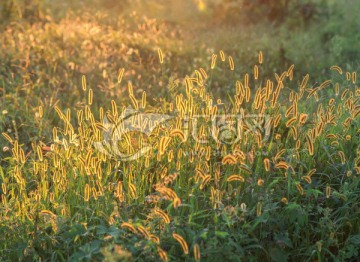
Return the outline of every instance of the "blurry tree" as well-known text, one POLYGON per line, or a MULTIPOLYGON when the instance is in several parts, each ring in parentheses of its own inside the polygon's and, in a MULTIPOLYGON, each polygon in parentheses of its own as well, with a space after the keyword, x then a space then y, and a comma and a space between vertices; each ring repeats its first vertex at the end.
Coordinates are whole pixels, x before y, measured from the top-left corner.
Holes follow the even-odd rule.
POLYGON ((25 19, 31 21, 29 22, 34 22, 40 20, 43 16, 43 0, 0 0, 0 22, 8 22, 12 20, 19 19, 25 19))
POLYGON ((266 20, 276 23, 283 23, 289 18, 299 19, 306 23, 314 19, 320 14, 326 0, 321 0, 317 1, 311 0, 276 0, 278 1, 270 0, 208 0, 210 8, 212 8, 215 20, 230 24, 237 24, 240 20, 254 23, 266 20))
POLYGON ((254 13, 265 17, 272 21, 277 21, 282 22, 289 12, 289 4, 291 0, 280 0, 276 1, 266 0, 246 0, 248 1, 244 1, 244 7, 250 11, 252 13, 254 13))

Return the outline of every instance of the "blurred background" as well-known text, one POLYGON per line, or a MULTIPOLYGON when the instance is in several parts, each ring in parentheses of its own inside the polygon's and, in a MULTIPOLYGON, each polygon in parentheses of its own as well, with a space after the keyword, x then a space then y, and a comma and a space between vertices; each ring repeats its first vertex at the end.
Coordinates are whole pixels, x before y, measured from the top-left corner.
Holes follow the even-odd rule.
MULTIPOLYGON (((167 32, 179 41, 171 46, 165 46, 164 50, 178 54, 186 54, 190 57, 203 57, 207 49, 217 50, 222 49, 235 57, 245 67, 253 63, 253 58, 259 50, 263 50, 270 74, 293 63, 303 72, 311 72, 318 75, 324 73, 324 69, 334 64, 347 65, 357 68, 360 55, 360 22, 357 16, 360 10, 360 1, 352 0, 337 1, 333 0, 197 0, 95 0, 72 1, 68 0, 59 1, 43 0, 2 0, 0 4, 2 24, 7 24, 20 19, 25 19, 33 23, 51 20, 59 21, 69 16, 81 19, 84 14, 97 16, 97 22, 104 26, 119 26, 119 21, 124 20, 123 26, 132 32, 137 32, 144 19, 156 19, 161 34, 167 32)), ((143 35, 144 43, 138 43, 146 47, 146 35, 143 35)))

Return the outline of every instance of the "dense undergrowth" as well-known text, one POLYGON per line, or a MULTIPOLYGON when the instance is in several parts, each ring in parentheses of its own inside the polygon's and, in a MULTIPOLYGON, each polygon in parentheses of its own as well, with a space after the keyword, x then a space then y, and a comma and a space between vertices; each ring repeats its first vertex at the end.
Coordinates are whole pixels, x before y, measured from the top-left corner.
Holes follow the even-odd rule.
MULTIPOLYGON (((202 11, 194 29, 198 36, 186 29, 188 25, 184 16, 177 21, 140 15, 148 6, 144 3, 134 11, 121 6, 126 12, 114 18, 112 11, 85 12, 77 6, 60 18, 41 10, 28 17, 8 16, 8 22, 1 25, 0 66, 0 126, 2 130, 0 158, 0 257, 2 261, 62 260, 151 261, 165 260, 225 261, 288 261, 351 261, 359 257, 360 235, 359 209, 360 155, 360 90, 358 86, 357 65, 349 61, 358 56, 356 35, 352 35, 353 26, 344 36, 338 33, 339 21, 329 21, 321 17, 312 24, 294 26, 290 17, 279 24, 247 22, 248 30, 241 36, 234 26, 213 23, 210 30, 206 30, 206 20, 215 17, 211 11, 202 11), (275 41, 269 34, 269 29, 276 35, 275 41)), ((329 4, 328 14, 341 17, 342 13, 329 4)), ((349 18, 341 22, 349 26, 358 23, 349 18)), ((110 0, 103 8, 114 9, 110 0)))

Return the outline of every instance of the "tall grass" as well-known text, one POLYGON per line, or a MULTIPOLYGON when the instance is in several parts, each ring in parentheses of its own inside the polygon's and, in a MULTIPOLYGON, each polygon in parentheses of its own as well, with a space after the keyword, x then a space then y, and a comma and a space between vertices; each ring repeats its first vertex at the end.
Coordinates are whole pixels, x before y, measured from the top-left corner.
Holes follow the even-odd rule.
MULTIPOLYGON (((250 255, 254 257, 263 256, 277 260, 282 256, 325 259, 356 255, 348 245, 355 247, 359 226, 355 211, 359 178, 359 91, 355 72, 342 72, 335 66, 332 79, 311 87, 308 74, 299 85, 293 84, 294 66, 270 79, 262 79, 260 75, 246 74, 244 79, 233 81, 227 103, 215 98, 207 91, 212 88, 208 76, 213 73, 202 68, 179 81, 171 96, 151 105, 151 111, 172 116, 172 120, 156 126, 147 138, 136 132, 125 133, 115 145, 107 147, 108 151, 97 150, 93 143, 103 140, 114 124, 121 128, 116 132, 123 133, 121 116, 126 114, 126 104, 120 105, 114 100, 100 108, 93 104, 92 89, 87 88, 84 78, 80 101, 81 109, 55 107, 58 125, 47 126, 44 116, 54 109, 44 109, 40 104, 34 114, 39 132, 43 129, 52 130, 52 136, 47 138, 48 144, 33 142, 30 149, 23 151, 22 141, 3 133, 9 147, 4 158, 5 168, 1 168, 2 194, 2 236, 8 241, 2 241, 3 258, 43 257, 68 258, 103 257, 100 248, 119 244, 131 251, 133 255, 155 260, 157 256, 164 260, 195 255, 187 250, 197 245, 203 259, 224 256, 230 260, 250 255), (257 117, 240 122, 242 133, 229 135, 242 137, 228 143, 223 142, 233 130, 231 126, 215 126, 216 139, 210 139, 215 118, 241 116, 244 120, 250 114, 257 117), (142 156, 138 152, 145 144, 146 138, 153 148, 142 156), (191 124, 187 133, 184 118, 199 117, 191 124), (123 154, 135 156, 133 161, 124 161, 123 154), (221 238, 224 245, 216 248, 221 238), (104 125, 104 118, 111 122, 104 125)), ((128 92, 132 106, 147 114, 145 91, 141 103, 135 89, 130 84, 128 92)), ((228 63, 228 59, 219 59, 215 66, 228 63)), ((140 117, 135 120, 143 127, 145 119, 140 117)), ((256 64, 260 71, 267 64, 256 64)))
POLYGON ((31 24, 20 20, 4 28, 0 58, 0 124, 2 128, 0 155, 0 258, 5 261, 20 260, 144 260, 149 261, 186 260, 205 261, 272 260, 277 261, 292 260, 305 261, 350 260, 359 257, 359 191, 360 157, 359 136, 360 92, 356 70, 349 66, 331 65, 322 76, 298 73, 299 64, 289 64, 284 72, 273 67, 266 51, 248 55, 252 63, 246 72, 236 53, 208 48, 201 52, 176 38, 185 33, 164 23, 129 12, 130 23, 121 17, 113 24, 106 26, 109 21, 102 13, 74 15, 70 14, 57 22, 48 21, 31 24))

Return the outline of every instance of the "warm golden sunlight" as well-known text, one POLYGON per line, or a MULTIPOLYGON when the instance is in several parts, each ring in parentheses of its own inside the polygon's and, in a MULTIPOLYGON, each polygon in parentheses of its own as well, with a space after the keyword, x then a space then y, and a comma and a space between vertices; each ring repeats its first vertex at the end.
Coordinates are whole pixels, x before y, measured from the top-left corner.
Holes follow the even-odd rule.
POLYGON ((358 77, 360 53, 359 28, 360 2, 325 0, 118 0, 53 1, 49 0, 0 0, 0 261, 314 261, 356 261, 360 255, 360 90, 358 77))

